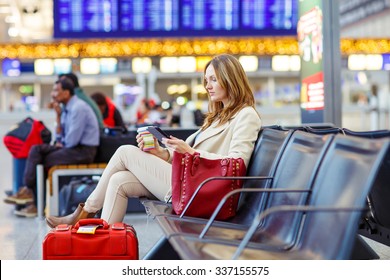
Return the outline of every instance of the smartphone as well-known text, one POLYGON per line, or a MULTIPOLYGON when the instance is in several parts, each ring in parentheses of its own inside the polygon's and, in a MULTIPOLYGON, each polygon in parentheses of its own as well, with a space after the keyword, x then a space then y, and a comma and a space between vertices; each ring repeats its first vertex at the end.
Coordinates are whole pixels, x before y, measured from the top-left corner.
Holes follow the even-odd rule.
POLYGON ((162 138, 169 138, 171 137, 158 127, 154 126, 148 126, 147 129, 150 133, 154 135, 160 142, 162 142, 162 138))

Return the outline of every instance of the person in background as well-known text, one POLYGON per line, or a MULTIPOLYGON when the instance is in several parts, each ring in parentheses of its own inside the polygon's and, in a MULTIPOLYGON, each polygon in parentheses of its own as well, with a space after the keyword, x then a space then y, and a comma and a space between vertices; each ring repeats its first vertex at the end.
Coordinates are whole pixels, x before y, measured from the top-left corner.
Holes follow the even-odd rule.
POLYGON ((53 106, 56 113, 57 120, 56 133, 56 141, 54 145, 47 144, 33 145, 30 151, 27 159, 23 178, 25 186, 20 188, 17 194, 5 198, 4 202, 9 204, 24 205, 22 209, 14 212, 17 216, 28 217, 34 217, 37 215, 36 200, 36 165, 43 164, 46 171, 55 165, 64 164, 85 164, 92 163, 95 157, 99 143, 99 128, 97 118, 89 105, 75 95, 73 81, 65 77, 55 82, 51 94, 54 99, 53 106))
POLYGON ((142 134, 136 135, 138 147, 133 145, 124 145, 119 147, 108 163, 97 186, 85 202, 80 204, 73 214, 63 217, 47 216, 46 221, 50 227, 55 227, 60 224, 68 224, 73 225, 81 219, 94 216, 96 212, 102 209, 101 218, 110 223, 121 222, 125 216, 129 197, 144 197, 168 201, 171 195, 172 162, 173 152, 193 154, 198 151, 201 157, 211 159, 220 159, 228 157, 243 159, 248 166, 261 125, 261 120, 255 108, 255 99, 244 70, 238 60, 233 56, 225 54, 216 56, 206 64, 203 83, 208 93, 209 101, 209 110, 202 126, 198 131, 188 137, 186 141, 173 137, 163 139, 164 148, 154 139, 155 148, 144 151, 144 143, 142 134))
POLYGON ((161 107, 161 104, 155 104, 151 109, 149 112, 148 117, 148 122, 152 124, 159 125, 157 126, 165 125, 165 119, 164 121, 163 111, 161 107))
POLYGON ((375 84, 374 83, 371 87, 371 89, 369 99, 370 122, 370 129, 373 130, 379 130, 379 107, 378 90, 378 86, 375 84))
POLYGON ((91 95, 92 100, 97 104, 100 110, 103 117, 103 120, 104 126, 109 128, 120 127, 125 128, 125 125, 122 118, 121 114, 115 105, 109 97, 100 92, 96 92, 91 95))
POLYGON ((198 108, 194 111, 194 122, 196 126, 201 126, 203 124, 205 117, 205 116, 202 111, 198 108))
POLYGON ((149 120, 149 114, 154 106, 155 106, 155 104, 154 100, 150 100, 143 99, 140 103, 137 110, 137 119, 136 124, 139 125, 144 125, 151 124, 149 120))
POLYGON ((173 101, 175 102, 172 102, 171 116, 171 120, 170 125, 172 127, 180 127, 181 121, 181 106, 177 104, 177 102, 173 101))
POLYGON ((76 96, 80 99, 86 102, 92 109, 95 114, 98 121, 99 127, 101 129, 105 128, 104 127, 103 117, 101 112, 97 105, 92 99, 91 97, 86 94, 80 86, 79 84, 78 77, 73 73, 66 73, 64 74, 60 74, 57 78, 61 79, 65 77, 69 78, 73 83, 75 87, 74 91, 76 96))

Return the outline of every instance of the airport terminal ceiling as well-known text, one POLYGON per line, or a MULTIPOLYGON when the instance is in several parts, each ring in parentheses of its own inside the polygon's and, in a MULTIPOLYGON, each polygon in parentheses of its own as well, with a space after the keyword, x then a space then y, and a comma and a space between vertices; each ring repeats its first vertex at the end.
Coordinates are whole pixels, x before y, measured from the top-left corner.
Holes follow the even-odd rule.
MULTIPOLYGON (((53 0, 0 0, 0 22, 5 23, 0 25, 0 43, 17 42, 48 42, 52 40, 54 35, 53 4, 53 0)), ((339 4, 340 9, 341 37, 356 38, 368 37, 375 38, 390 38, 390 29, 382 28, 390 23, 390 0, 337 0, 339 4)), ((108 2, 117 3, 123 2, 117 0, 108 2)), ((56 3, 65 3, 68 1, 58 1, 56 3)), ((247 1, 237 1, 242 3, 247 1)), ((190 0, 185 2, 192 3, 190 0)))

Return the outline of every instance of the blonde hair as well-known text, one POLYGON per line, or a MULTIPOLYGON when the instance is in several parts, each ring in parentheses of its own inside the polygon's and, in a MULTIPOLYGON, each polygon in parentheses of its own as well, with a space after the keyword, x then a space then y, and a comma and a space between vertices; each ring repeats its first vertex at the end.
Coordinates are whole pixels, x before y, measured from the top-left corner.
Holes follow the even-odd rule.
MULTIPOLYGON (((215 102, 211 102, 209 98, 209 111, 202 126, 202 130, 210 127, 212 123, 218 120, 220 125, 227 123, 233 116, 243 108, 249 106, 255 108, 255 99, 252 90, 249 85, 249 81, 243 68, 239 61, 234 56, 227 54, 222 54, 215 57, 206 64, 204 71, 204 77, 207 69, 211 64, 213 66, 217 80, 221 87, 227 91, 228 102, 225 108, 224 105, 221 101, 215 102)), ((206 89, 206 82, 204 78, 203 84, 206 89)))

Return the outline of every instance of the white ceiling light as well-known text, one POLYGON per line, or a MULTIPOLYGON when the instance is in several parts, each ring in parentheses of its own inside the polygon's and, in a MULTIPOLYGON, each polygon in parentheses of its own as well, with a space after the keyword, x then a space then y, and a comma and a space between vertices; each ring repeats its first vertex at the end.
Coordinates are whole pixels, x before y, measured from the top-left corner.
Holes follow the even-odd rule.
POLYGON ((383 65, 383 56, 379 54, 368 54, 370 55, 366 55, 366 70, 381 70, 383 65))
POLYGON ((177 62, 178 64, 178 68, 179 72, 186 73, 191 73, 196 71, 196 58, 192 56, 185 56, 183 57, 179 57, 177 62))
POLYGON ((241 56, 240 58, 239 56, 239 61, 241 64, 245 72, 254 72, 258 70, 258 57, 256 56, 241 56))
POLYGON ((301 67, 301 59, 299 55, 292 55, 291 54, 289 64, 291 72, 292 71, 300 71, 301 67))
POLYGON ((135 73, 148 73, 151 71, 152 65, 152 61, 150 58, 146 57, 137 57, 132 59, 132 72, 135 73))
POLYGON ((351 70, 365 70, 365 55, 363 54, 353 54, 348 57, 348 69, 351 70))
POLYGON ((94 58, 84 58, 80 60, 80 72, 83 74, 99 74, 100 72, 100 64, 98 59, 94 58))
POLYGON ((54 59, 54 70, 55 74, 58 74, 67 73, 71 72, 72 68, 72 63, 70 59, 54 59))
POLYGON ((19 36, 19 32, 20 33, 18 28, 14 27, 10 27, 8 30, 8 35, 11 37, 15 37, 19 36))
POLYGON ((276 55, 272 57, 272 70, 275 71, 289 71, 290 67, 289 65, 290 59, 288 55, 276 55))
POLYGON ((178 61, 177 57, 162 57, 160 60, 160 71, 163 73, 177 73, 178 71, 178 61))
POLYGON ((36 59, 34 62, 34 71, 36 75, 53 75, 54 73, 54 61, 51 59, 36 59))

